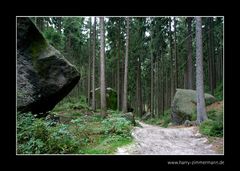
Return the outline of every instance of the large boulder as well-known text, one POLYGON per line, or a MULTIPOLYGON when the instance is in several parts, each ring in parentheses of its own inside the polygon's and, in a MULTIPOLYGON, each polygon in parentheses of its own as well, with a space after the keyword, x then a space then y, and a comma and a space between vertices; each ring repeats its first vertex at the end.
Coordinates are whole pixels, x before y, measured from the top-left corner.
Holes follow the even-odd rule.
MULTIPOLYGON (((196 91, 192 90, 181 89, 177 89, 176 93, 172 102, 172 106, 171 107, 172 111, 171 116, 173 124, 179 125, 182 124, 187 120, 192 120, 190 119, 194 116, 192 115, 196 115, 196 103, 197 105, 196 96, 196 91)), ((209 105, 216 101, 215 97, 209 94, 205 93, 205 101, 206 105, 209 105)))
POLYGON ((54 106, 68 94, 78 82, 80 78, 80 74, 79 73, 74 66, 67 61, 60 52, 50 45, 48 43, 40 32, 29 18, 25 17, 18 17, 17 20, 17 111, 20 112, 44 113, 54 108, 54 106))

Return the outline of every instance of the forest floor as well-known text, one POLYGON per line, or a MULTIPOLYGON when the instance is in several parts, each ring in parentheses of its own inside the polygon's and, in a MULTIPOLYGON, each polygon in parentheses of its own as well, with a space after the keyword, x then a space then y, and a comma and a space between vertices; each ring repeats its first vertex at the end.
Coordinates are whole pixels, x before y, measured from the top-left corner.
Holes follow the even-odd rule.
POLYGON ((126 154, 135 155, 140 155, 138 154, 147 155, 195 155, 218 154, 223 151, 218 149, 222 147, 223 138, 209 140, 207 137, 200 134, 197 127, 171 127, 165 128, 157 126, 151 125, 146 124, 142 122, 138 122, 142 127, 135 127, 132 133, 135 141, 133 144, 119 148, 116 154, 121 155, 128 155, 126 154))

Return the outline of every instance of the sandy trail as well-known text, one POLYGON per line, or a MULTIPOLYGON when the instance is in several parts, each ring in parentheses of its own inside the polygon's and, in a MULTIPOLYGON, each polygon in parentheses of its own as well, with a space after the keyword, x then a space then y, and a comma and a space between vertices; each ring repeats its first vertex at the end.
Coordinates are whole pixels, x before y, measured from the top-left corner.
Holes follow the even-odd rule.
POLYGON ((133 154, 134 155, 163 155, 197 155, 216 154, 211 148, 212 145, 207 143, 207 138, 204 137, 198 132, 196 127, 174 128, 164 128, 157 126, 150 125, 140 122, 139 122, 142 127, 135 127, 132 133, 135 143, 130 145, 119 148, 116 154, 121 155, 133 154))

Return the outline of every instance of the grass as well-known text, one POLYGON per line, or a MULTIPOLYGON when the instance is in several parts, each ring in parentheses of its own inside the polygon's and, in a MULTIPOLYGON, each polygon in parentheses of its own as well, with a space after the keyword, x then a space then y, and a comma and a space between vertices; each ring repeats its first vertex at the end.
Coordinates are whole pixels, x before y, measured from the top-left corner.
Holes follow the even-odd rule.
POLYGON ((31 113, 23 114, 17 114, 17 147, 18 154, 113 154, 120 146, 128 144, 132 142, 131 131, 133 127, 131 122, 120 116, 122 113, 112 110, 107 111, 108 115, 105 119, 97 112, 93 113, 88 107, 84 108, 85 104, 69 102, 67 102, 57 106, 51 114, 56 115, 60 117, 60 123, 52 125, 49 120, 35 118, 31 113), (61 117, 69 117, 69 121, 61 123, 61 117), (80 110, 75 108, 81 106, 80 110))
POLYGON ((115 152, 118 147, 129 144, 133 141, 132 140, 129 136, 129 138, 127 138, 117 135, 113 135, 111 136, 104 136, 98 139, 98 140, 95 144, 91 144, 87 146, 82 150, 81 151, 82 153, 89 154, 111 154, 115 152))

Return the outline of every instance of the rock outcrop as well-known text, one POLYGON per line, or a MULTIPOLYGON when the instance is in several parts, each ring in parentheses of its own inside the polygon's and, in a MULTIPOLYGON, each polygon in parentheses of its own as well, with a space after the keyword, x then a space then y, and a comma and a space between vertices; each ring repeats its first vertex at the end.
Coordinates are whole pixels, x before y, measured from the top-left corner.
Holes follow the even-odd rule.
POLYGON ((25 17, 18 17, 17 20, 17 111, 21 112, 44 113, 54 108, 54 106, 68 94, 78 82, 80 78, 80 74, 79 73, 74 66, 67 61, 60 52, 50 45, 48 43, 40 32, 29 18, 25 17))
MULTIPOLYGON (((194 116, 192 115, 196 115, 196 103, 197 105, 196 96, 196 91, 192 90, 181 89, 177 89, 176 93, 172 102, 171 110, 172 108, 171 116, 173 124, 179 125, 184 123, 187 120, 192 120, 190 119, 194 116)), ((209 94, 205 93, 205 101, 206 105, 209 105, 216 101, 215 97, 209 94)))

